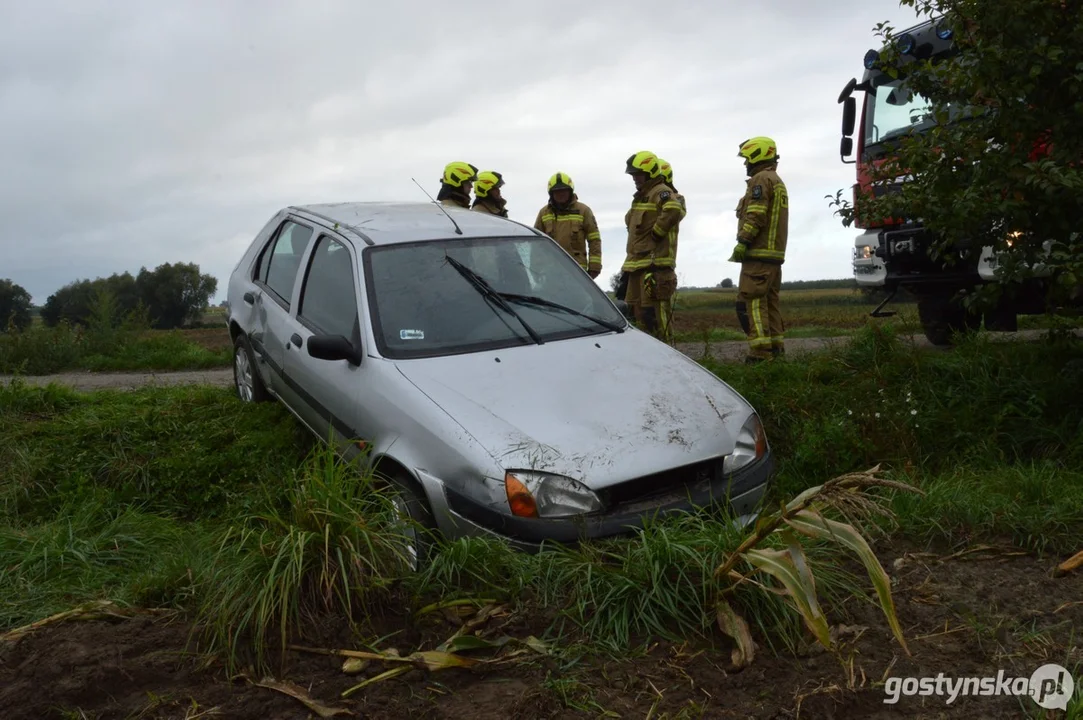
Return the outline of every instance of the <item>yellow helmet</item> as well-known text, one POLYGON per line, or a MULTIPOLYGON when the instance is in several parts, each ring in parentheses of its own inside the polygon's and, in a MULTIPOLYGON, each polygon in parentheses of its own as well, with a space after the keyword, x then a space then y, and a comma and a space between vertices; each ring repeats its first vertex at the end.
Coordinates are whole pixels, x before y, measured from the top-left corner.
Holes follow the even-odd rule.
POLYGON ((672 166, 666 161, 660 158, 659 157, 660 169, 660 173, 666 183, 672 184, 673 176, 672 166))
POLYGON ((550 194, 555 190, 563 189, 567 189, 574 192, 574 181, 565 173, 559 171, 549 178, 547 187, 550 194))
POLYGON ((480 198, 487 197, 493 189, 498 189, 505 184, 500 173, 493 171, 482 171, 477 176, 475 184, 475 195, 480 198))
POLYGON ((659 176, 661 172, 661 163, 655 154, 649 151, 640 151, 629 157, 627 161, 626 170, 626 174, 644 173, 650 178, 655 178, 659 176))
POLYGON ((445 168, 442 179, 443 183, 456 188, 461 187, 463 183, 473 181, 477 176, 477 167, 465 162, 457 161, 449 163, 445 168))
POLYGON ((738 154, 738 157, 744 158, 749 164, 755 164, 774 160, 778 159, 776 143, 771 138, 763 136, 758 136, 747 140, 741 143, 738 154))

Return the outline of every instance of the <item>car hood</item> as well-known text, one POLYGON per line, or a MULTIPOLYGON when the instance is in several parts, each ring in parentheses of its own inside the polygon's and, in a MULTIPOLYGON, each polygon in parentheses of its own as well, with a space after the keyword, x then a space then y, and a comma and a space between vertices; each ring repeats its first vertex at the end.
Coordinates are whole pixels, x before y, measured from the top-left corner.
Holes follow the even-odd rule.
POLYGON ((736 433, 752 409, 741 396, 685 355, 639 331, 630 330, 623 333, 559 341, 487 352, 395 362, 400 372, 486 449, 501 469, 537 469, 573 477, 596 489, 621 481, 729 454, 733 450, 736 433))

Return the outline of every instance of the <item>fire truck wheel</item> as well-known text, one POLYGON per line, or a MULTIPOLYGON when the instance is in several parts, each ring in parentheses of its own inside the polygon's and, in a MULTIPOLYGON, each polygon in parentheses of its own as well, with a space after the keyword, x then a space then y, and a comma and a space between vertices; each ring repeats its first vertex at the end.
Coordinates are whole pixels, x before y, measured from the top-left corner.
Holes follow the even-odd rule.
POLYGON ((991 332, 1018 332, 1018 318, 1016 312, 1011 308, 1002 308, 998 307, 985 313, 984 318, 984 323, 985 329, 991 332))
POLYGON ((958 301, 947 294, 937 293, 921 297, 918 302, 918 310, 924 333, 931 344, 943 347, 950 346, 955 335, 981 328, 982 316, 970 312, 958 301))

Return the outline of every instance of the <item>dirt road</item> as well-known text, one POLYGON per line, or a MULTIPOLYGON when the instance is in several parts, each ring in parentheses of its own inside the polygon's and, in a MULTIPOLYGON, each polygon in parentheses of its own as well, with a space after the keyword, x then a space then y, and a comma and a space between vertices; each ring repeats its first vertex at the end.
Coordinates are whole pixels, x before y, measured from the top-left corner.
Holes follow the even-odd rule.
MULTIPOLYGON (((93 372, 74 372, 40 376, 24 376, 23 380, 29 385, 44 386, 53 383, 84 391, 108 389, 127 390, 148 386, 181 385, 203 384, 228 388, 233 383, 232 367, 199 371, 101 373, 93 372)), ((795 338, 786 340, 786 350, 789 357, 801 356, 820 351, 849 341, 849 337, 824 337, 820 338, 795 338)), ((741 362, 747 353, 747 344, 742 341, 729 341, 710 344, 709 353, 713 359, 723 362, 741 362)), ((1041 336, 1044 330, 1026 330, 1015 333, 994 333, 989 336, 998 341, 1033 340, 1041 336)), ((675 348, 694 359, 701 359, 704 355, 704 343, 678 343, 675 348)), ((916 335, 902 338, 921 347, 933 347, 923 336, 916 335)), ((4 375, 0 378, 5 384, 11 380, 11 376, 4 375)), ((1083 336, 1083 331, 1076 330, 1077 336, 1083 336)))

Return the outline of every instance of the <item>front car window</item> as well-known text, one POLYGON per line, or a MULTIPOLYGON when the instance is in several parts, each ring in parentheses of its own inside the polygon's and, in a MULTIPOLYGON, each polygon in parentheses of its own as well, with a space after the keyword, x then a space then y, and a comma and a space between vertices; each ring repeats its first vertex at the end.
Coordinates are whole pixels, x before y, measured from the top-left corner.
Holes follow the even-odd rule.
POLYGON ((348 248, 342 243, 326 235, 321 235, 313 251, 301 295, 298 318, 317 333, 343 336, 356 344, 360 341, 359 318, 354 279, 354 265, 348 248))
MULTIPOLYGON (((514 316, 490 302, 446 259, 450 257, 477 273, 498 292, 535 297, 565 306, 587 316, 624 327, 628 322, 598 287, 557 244, 547 237, 527 237, 456 239, 378 246, 364 250, 364 266, 373 328, 382 355, 398 359, 437 356, 496 349, 534 343, 533 339, 514 316)), ((611 332, 592 320, 563 310, 524 302, 510 302, 510 306, 545 342, 611 332)))

